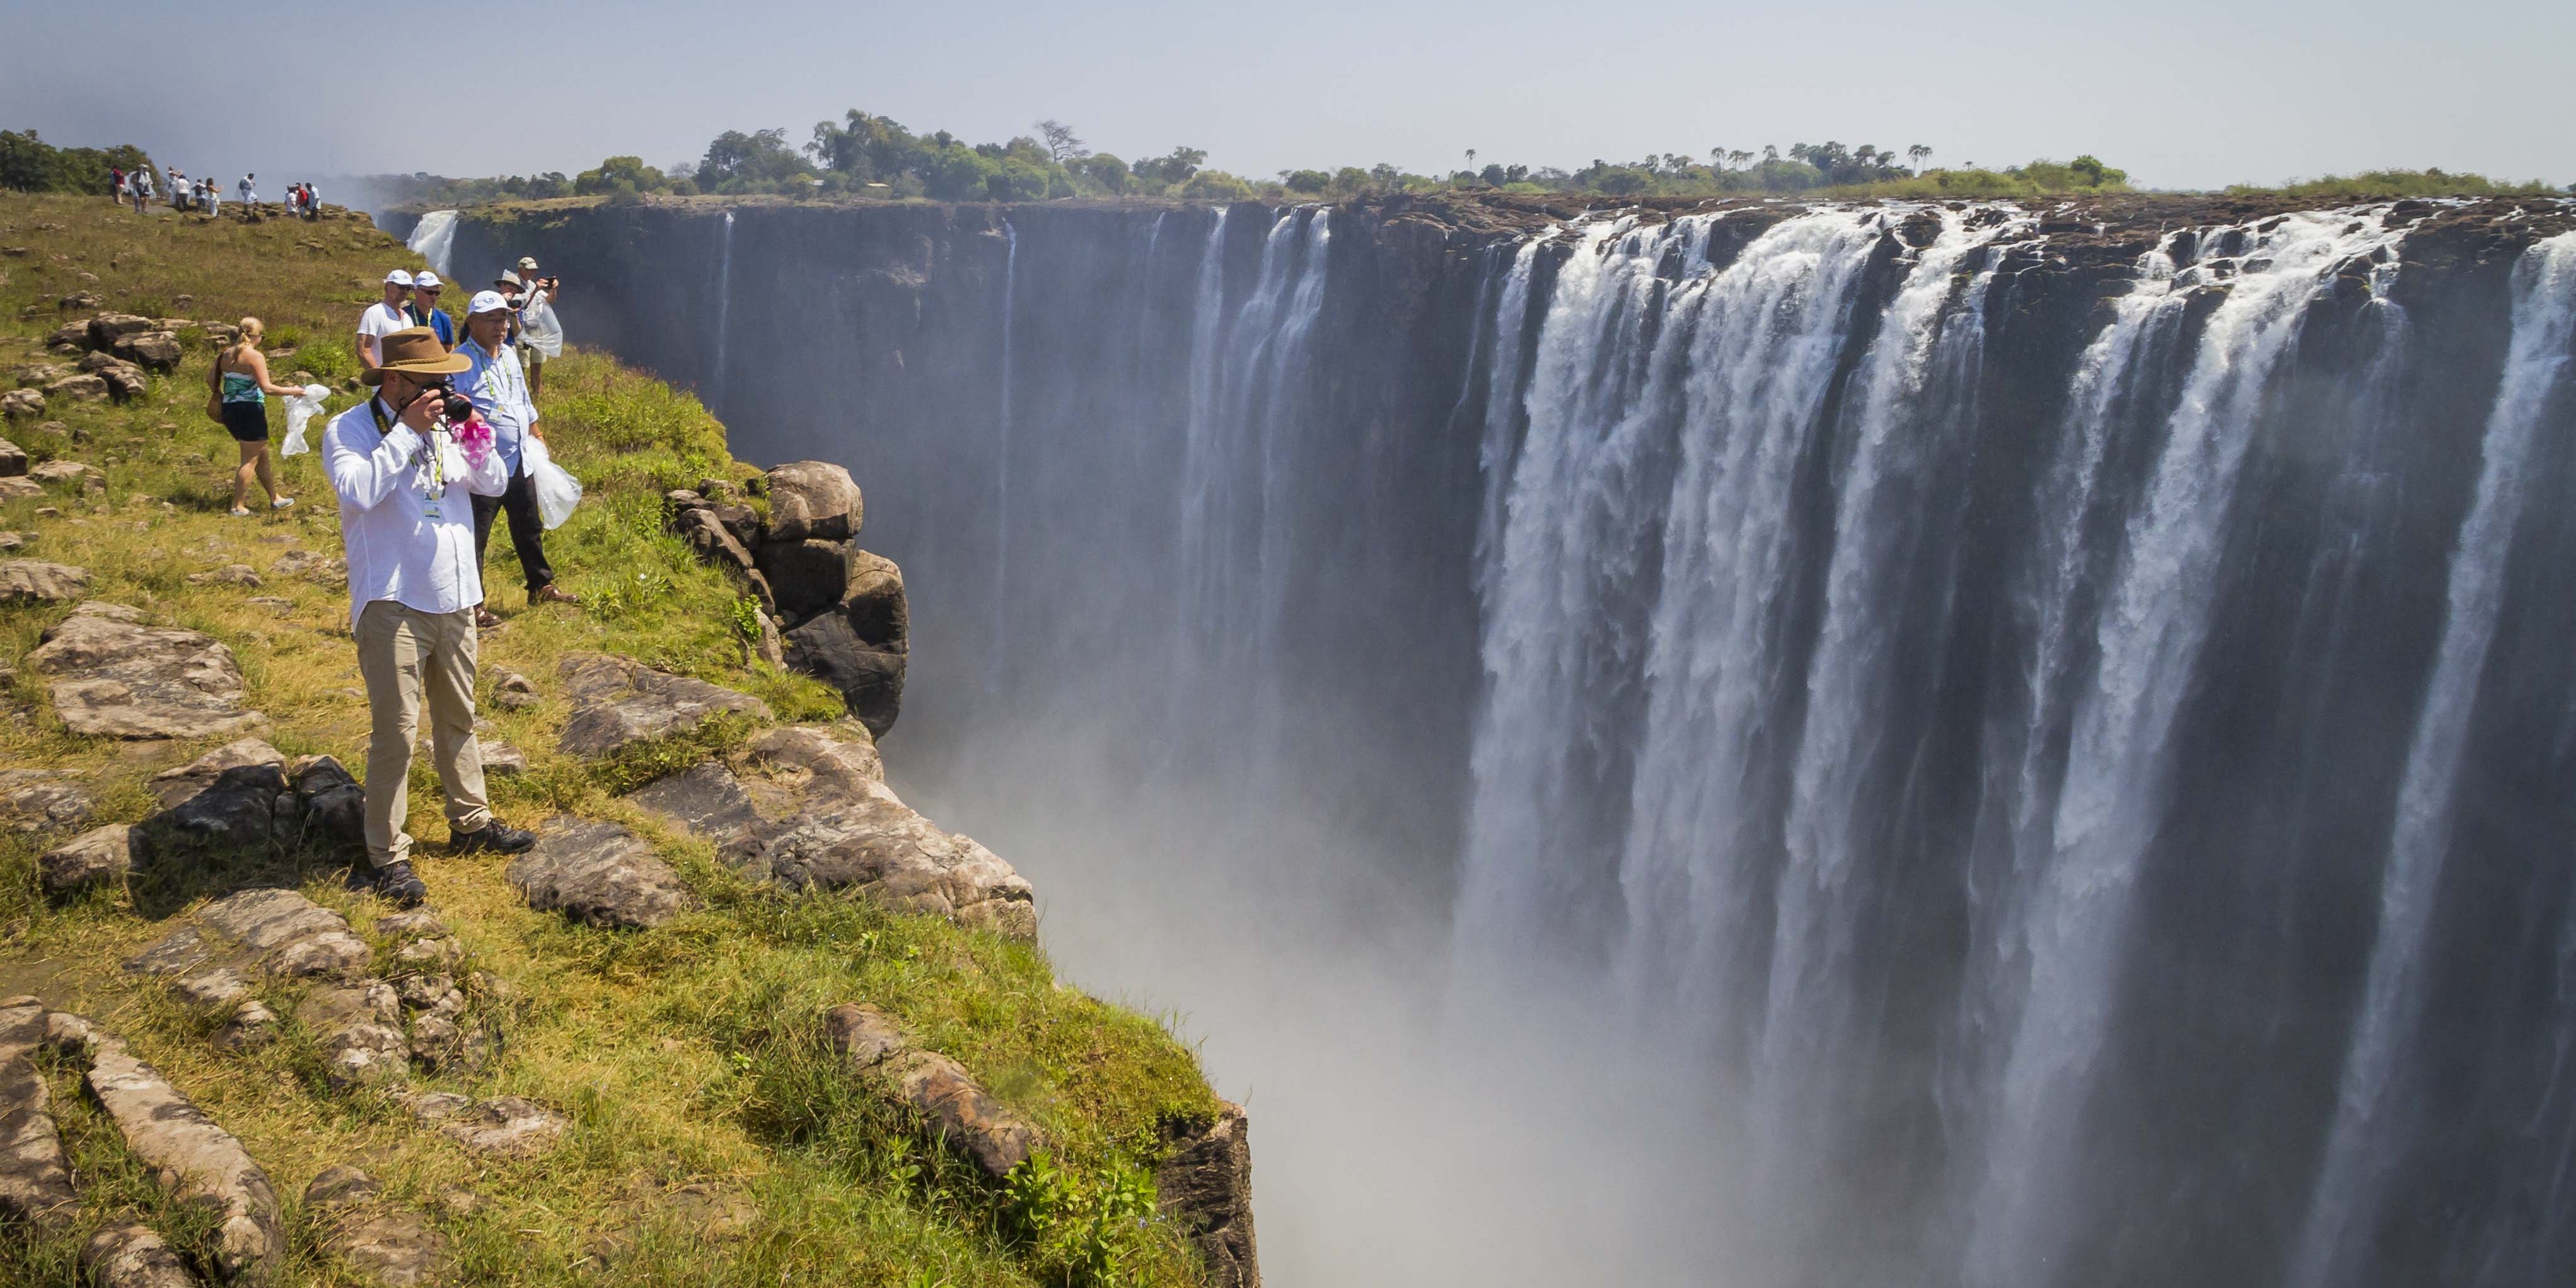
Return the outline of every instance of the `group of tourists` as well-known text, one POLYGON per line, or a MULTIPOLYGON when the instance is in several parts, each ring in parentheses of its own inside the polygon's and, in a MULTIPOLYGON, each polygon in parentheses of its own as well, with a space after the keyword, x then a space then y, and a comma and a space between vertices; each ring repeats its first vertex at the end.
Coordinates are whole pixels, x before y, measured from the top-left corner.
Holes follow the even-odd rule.
MULTIPOLYGON (((174 165, 167 170, 167 200, 174 212, 196 211, 211 217, 220 217, 223 200, 222 186, 212 178, 192 179, 174 165)), ((148 165, 131 170, 113 166, 110 171, 111 197, 119 205, 130 205, 141 214, 161 195, 152 168, 148 165)), ((310 182, 299 182, 289 187, 285 204, 288 215, 311 220, 319 219, 321 205, 317 190, 310 182)), ((245 220, 258 217, 258 198, 255 174, 246 173, 234 186, 245 220)))

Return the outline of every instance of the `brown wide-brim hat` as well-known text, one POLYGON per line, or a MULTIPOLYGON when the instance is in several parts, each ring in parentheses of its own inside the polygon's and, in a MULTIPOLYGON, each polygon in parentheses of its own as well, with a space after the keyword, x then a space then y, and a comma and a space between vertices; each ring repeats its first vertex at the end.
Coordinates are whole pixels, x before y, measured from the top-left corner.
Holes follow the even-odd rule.
POLYGON ((380 384, 384 373, 390 371, 413 375, 451 375, 469 370, 473 364, 467 356, 447 351, 429 327, 412 327, 386 334, 379 342, 380 364, 362 374, 361 379, 369 385, 380 384))

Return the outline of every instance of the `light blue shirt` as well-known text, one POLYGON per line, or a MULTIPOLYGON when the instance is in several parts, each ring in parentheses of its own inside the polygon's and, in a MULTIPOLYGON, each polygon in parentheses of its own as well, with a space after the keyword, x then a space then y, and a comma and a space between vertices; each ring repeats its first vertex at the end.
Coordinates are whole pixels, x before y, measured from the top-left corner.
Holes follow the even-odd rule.
POLYGON ((514 346, 505 345, 497 356, 483 349, 476 341, 469 339, 455 351, 473 364, 468 370, 452 377, 453 388, 470 399, 494 430, 496 449, 506 467, 505 477, 516 477, 521 471, 522 449, 528 428, 540 417, 529 396, 526 379, 514 346))

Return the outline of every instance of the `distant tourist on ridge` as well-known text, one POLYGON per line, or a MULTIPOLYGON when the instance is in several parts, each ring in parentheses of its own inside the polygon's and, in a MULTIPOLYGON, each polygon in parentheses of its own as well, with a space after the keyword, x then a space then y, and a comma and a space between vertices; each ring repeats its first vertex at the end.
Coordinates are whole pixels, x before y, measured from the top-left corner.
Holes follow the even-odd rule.
POLYGON ((243 217, 246 221, 256 219, 258 215, 257 208, 258 198, 255 185, 255 174, 246 173, 237 184, 239 199, 243 207, 243 217))
POLYGON ((323 458, 339 502, 357 653, 372 718, 365 784, 365 836, 375 892, 400 906, 417 906, 428 893, 409 862, 414 840, 405 830, 408 779, 424 702, 431 725, 434 761, 442 787, 452 854, 524 852, 535 843, 533 833, 504 824, 490 812, 474 723, 478 636, 472 607, 483 598, 478 567, 471 559, 474 497, 500 495, 507 487, 503 458, 489 444, 461 444, 445 418, 444 380, 472 368, 470 358, 444 350, 427 328, 407 328, 382 337, 381 362, 362 376, 378 393, 335 418, 323 435, 323 458))
POLYGON ((221 199, 219 187, 213 179, 207 178, 200 181, 199 188, 200 201, 205 214, 210 218, 219 218, 221 199))
POLYGON ((210 372, 210 386, 219 403, 222 424, 238 445, 239 463, 233 475, 233 499, 230 513, 237 517, 247 516, 248 487, 254 477, 268 495, 271 509, 283 509, 293 505, 293 499, 278 493, 270 457, 266 397, 272 394, 286 398, 302 391, 273 383, 259 345, 264 335, 264 324, 257 317, 243 317, 237 342, 218 353, 210 372))
POLYGON ((425 270, 413 276, 411 297, 407 312, 413 325, 426 326, 436 332, 443 347, 453 351, 457 346, 455 319, 438 307, 438 299, 444 284, 434 272, 425 270))
POLYGON ((110 196, 113 203, 122 204, 128 190, 125 170, 111 166, 110 171, 110 196))
POLYGON ((408 298, 414 284, 413 276, 407 270, 396 269, 389 272, 383 280, 383 299, 365 311, 358 325, 356 347, 362 376, 380 363, 378 351, 381 337, 416 325, 407 312, 408 298))
POLYGON ((136 213, 145 214, 147 206, 154 197, 154 186, 151 169, 145 168, 134 171, 129 177, 132 188, 132 198, 136 213))
MULTIPOLYGON (((580 599, 560 589, 543 548, 544 524, 522 451, 528 439, 544 437, 536 425, 539 417, 516 347, 508 342, 510 310, 506 298, 494 290, 474 295, 466 319, 467 339, 457 352, 471 361, 471 369, 454 380, 457 391, 467 395, 494 429, 495 449, 504 459, 508 474, 507 490, 498 497, 478 495, 473 500, 478 567, 483 559, 495 517, 504 509, 532 605, 548 602, 577 605, 580 599)), ((498 619, 478 603, 478 626, 498 625, 498 619)))

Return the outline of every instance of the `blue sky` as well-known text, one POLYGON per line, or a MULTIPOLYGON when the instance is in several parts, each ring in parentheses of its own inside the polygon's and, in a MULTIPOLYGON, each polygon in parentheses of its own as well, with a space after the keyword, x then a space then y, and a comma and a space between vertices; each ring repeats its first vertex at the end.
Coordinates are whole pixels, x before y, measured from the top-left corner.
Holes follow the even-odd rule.
POLYGON ((1591 159, 1811 141, 1933 146, 1934 162, 2002 164, 2092 151, 2152 187, 2206 187, 2387 166, 2441 166, 2518 179, 2576 180, 2576 3, 2467 0, 2440 6, 2264 0, 2114 5, 1979 2, 1790 5, 1646 0, 1624 5, 1320 0, 1259 6, 1168 3, 687 3, 175 4, 157 0, 43 6, 12 0, 0 27, 0 127, 35 128, 54 142, 136 142, 195 173, 299 175, 421 170, 458 175, 582 169, 615 152, 663 165, 696 155, 718 130, 784 126, 801 143, 815 121, 855 106, 981 141, 1025 132, 1041 116, 1065 119, 1094 147, 1134 158, 1186 144, 1207 149, 1211 165, 1261 177, 1287 167, 1390 162, 1421 171, 1454 167, 1471 146, 1481 160, 1578 167, 1591 159))

